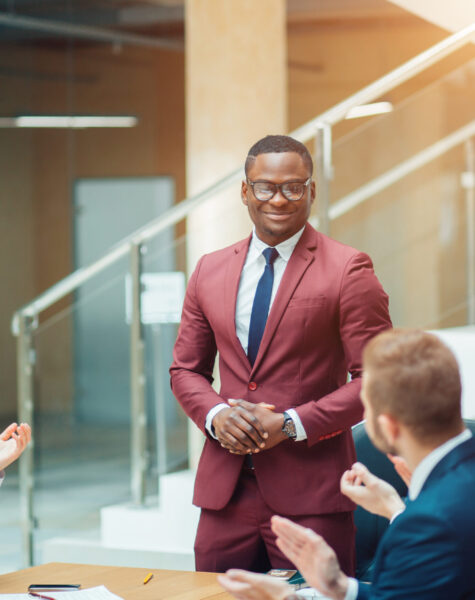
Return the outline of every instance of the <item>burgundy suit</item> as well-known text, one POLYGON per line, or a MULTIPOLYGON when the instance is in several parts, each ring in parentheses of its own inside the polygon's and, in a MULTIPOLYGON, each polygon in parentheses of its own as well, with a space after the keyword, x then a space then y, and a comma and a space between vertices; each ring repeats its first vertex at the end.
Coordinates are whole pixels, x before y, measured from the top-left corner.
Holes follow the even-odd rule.
POLYGON ((362 349, 370 338, 391 326, 387 296, 375 275, 369 256, 317 232, 308 223, 288 263, 271 309, 257 357, 252 368, 236 335, 235 324, 236 301, 241 271, 245 261, 250 238, 201 258, 189 282, 170 373, 173 392, 187 414, 207 436, 196 476, 194 503, 205 509, 220 510, 228 504, 235 490, 243 465, 243 457, 229 453, 206 433, 205 424, 207 413, 216 405, 230 398, 274 404, 277 413, 295 407, 307 435, 307 440, 302 442, 286 441, 269 450, 253 455, 256 478, 260 492, 271 510, 283 515, 308 515, 353 511, 353 503, 339 492, 340 475, 356 460, 350 427, 361 420, 363 408, 359 399, 362 349), (219 394, 211 388, 213 366, 218 350, 221 387, 219 394), (347 384, 347 372, 351 373, 352 381, 347 384))

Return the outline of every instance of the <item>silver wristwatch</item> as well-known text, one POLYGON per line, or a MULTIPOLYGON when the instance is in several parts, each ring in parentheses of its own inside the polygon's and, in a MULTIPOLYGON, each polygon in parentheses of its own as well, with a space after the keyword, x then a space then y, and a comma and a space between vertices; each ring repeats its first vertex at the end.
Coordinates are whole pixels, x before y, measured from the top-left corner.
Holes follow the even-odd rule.
POLYGON ((288 413, 284 411, 283 414, 284 418, 284 422, 282 427, 282 431, 291 439, 295 440, 297 435, 296 428, 295 424, 292 418, 288 413))

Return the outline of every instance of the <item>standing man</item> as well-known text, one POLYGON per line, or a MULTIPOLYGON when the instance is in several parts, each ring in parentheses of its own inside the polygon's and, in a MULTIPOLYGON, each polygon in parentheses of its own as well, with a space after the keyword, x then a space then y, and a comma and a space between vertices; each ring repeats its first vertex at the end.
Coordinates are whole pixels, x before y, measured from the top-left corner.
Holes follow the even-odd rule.
POLYGON ((312 158, 304 145, 288 136, 265 136, 250 149, 245 165, 246 180, 242 182, 241 197, 255 226, 249 238, 201 258, 189 282, 170 373, 173 392, 185 411, 207 437, 197 472, 193 502, 202 508, 195 545, 196 570, 221 572, 232 566, 258 571, 292 566, 276 545, 270 526, 270 516, 277 512, 323 535, 334 549, 346 574, 354 572, 354 546, 353 503, 339 492, 339 478, 355 459, 351 426, 362 419, 362 406, 359 398, 362 349, 370 338, 391 326, 386 295, 374 273, 369 257, 314 230, 307 221, 315 195, 312 158), (211 388, 213 367, 218 351, 221 386, 219 394, 211 388))

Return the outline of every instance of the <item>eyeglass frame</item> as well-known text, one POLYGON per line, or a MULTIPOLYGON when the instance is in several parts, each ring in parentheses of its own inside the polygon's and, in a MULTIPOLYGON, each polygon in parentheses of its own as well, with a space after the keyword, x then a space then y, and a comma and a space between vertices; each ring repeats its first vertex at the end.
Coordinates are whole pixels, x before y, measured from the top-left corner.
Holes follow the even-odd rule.
POLYGON ((274 182, 264 180, 252 181, 246 178, 246 183, 251 187, 254 197, 260 202, 267 202, 271 200, 275 197, 278 190, 281 194, 288 202, 296 202, 300 201, 305 196, 306 189, 313 179, 311 175, 305 182, 295 180, 283 182, 279 184, 274 182), (275 190, 271 197, 265 200, 262 200, 255 195, 254 189, 254 185, 258 183, 265 183, 270 184, 274 186, 275 190), (282 186, 287 185, 294 183, 301 183, 304 187, 302 194, 298 199, 291 199, 286 196, 283 191, 282 186))

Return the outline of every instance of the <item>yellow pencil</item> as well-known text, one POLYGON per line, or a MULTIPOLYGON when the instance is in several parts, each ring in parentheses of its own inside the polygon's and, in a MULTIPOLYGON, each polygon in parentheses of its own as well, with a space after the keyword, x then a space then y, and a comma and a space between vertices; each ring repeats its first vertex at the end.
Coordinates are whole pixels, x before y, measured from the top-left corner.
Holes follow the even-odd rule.
POLYGON ((143 582, 144 585, 148 583, 152 578, 153 577, 153 573, 149 573, 145 578, 143 582))

